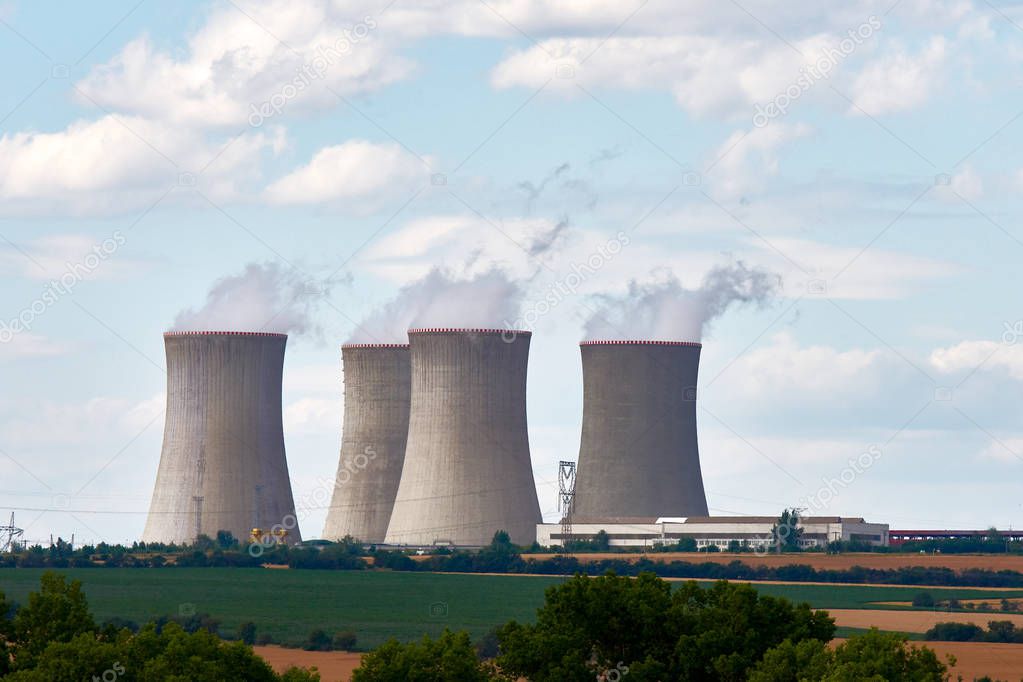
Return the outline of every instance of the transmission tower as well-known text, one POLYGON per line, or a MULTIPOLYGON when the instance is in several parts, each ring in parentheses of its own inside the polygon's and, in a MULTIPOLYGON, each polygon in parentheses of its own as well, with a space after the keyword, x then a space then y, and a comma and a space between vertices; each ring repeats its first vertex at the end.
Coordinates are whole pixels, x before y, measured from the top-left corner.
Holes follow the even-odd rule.
POLYGON ((12 552, 18 549, 20 545, 19 539, 23 536, 24 530, 14 525, 14 514, 12 511, 9 524, 5 526, 0 526, 0 553, 12 552))
POLYGON ((559 464, 559 493, 558 508, 562 515, 562 546, 566 548, 572 538, 572 515, 575 492, 576 470, 576 462, 562 461, 559 464))

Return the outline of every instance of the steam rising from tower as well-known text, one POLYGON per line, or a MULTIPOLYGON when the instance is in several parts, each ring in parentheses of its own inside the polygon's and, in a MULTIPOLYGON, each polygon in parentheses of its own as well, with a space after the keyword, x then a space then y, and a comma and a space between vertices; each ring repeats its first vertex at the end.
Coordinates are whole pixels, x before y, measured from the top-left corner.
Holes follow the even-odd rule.
POLYGON ((412 379, 410 420, 404 466, 386 538, 388 544, 430 545, 436 543, 476 546, 488 544, 497 530, 506 530, 515 543, 529 544, 536 538, 535 526, 541 519, 531 466, 526 419, 526 375, 530 337, 528 332, 513 333, 495 329, 414 329, 409 331, 412 379))
POLYGON ((696 387, 701 344, 686 342, 628 341, 590 341, 581 343, 584 383, 583 422, 573 512, 579 518, 706 516, 708 512, 698 452, 696 413, 696 387))
POLYGON ((339 539, 349 535, 366 543, 380 543, 384 541, 402 471, 408 433, 411 383, 409 346, 405 344, 348 344, 342 347, 345 389, 344 402, 344 417, 340 458, 333 495, 323 534, 325 539, 339 539))
POLYGON ((281 334, 238 332, 181 332, 165 334, 168 379, 166 424, 159 470, 143 541, 188 543, 202 533, 213 538, 219 530, 227 530, 240 540, 247 539, 255 527, 267 531, 276 526, 288 529, 287 542, 300 542, 285 452, 282 418, 282 377, 287 335, 281 334))

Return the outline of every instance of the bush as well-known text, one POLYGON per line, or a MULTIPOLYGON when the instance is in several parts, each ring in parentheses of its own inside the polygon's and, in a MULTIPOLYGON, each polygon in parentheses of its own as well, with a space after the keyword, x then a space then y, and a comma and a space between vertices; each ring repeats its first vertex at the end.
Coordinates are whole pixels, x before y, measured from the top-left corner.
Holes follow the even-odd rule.
POLYGON ((256 638, 255 644, 263 646, 269 645, 274 643, 273 637, 268 633, 260 633, 256 638))
POLYGON ((912 604, 914 607, 927 608, 934 608, 936 601, 930 592, 921 592, 913 597, 912 604))
POLYGON ((249 621, 241 624, 238 631, 239 639, 246 644, 252 645, 256 642, 257 630, 255 623, 249 621))
POLYGON ((947 622, 937 624, 925 633, 924 638, 929 641, 947 641, 960 642, 983 641, 984 637, 984 629, 974 624, 947 622))
POLYGON ((351 630, 344 630, 335 634, 332 643, 334 650, 350 652, 355 649, 357 641, 357 637, 355 632, 351 630))
POLYGON ((316 629, 309 633, 306 641, 301 648, 307 651, 332 651, 332 640, 328 634, 322 629, 316 629))

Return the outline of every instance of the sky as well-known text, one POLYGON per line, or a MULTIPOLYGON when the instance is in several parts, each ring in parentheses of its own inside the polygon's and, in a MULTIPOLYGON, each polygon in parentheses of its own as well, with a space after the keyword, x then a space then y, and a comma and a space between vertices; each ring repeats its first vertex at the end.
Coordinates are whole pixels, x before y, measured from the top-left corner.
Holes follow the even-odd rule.
POLYGON ((165 401, 164 331, 191 325, 288 326, 283 410, 289 464, 304 537, 319 536, 337 460, 343 404, 339 345, 347 340, 398 341, 403 322, 527 327, 533 331, 527 401, 532 461, 544 518, 556 519, 557 461, 577 458, 582 404, 580 341, 607 305, 629 311, 657 290, 664 322, 716 272, 741 267, 770 279, 771 292, 729 305, 702 325, 656 329, 703 342, 698 411, 701 460, 712 514, 774 514, 794 505, 814 514, 861 516, 902 529, 1023 526, 1023 305, 1023 226, 1023 3, 1001 0, 853 0, 837 5, 770 1, 445 0, 360 2, 301 0, 54 3, 0 1, 0 515, 14 514, 30 542, 74 534, 77 541, 131 542, 141 534, 159 460, 165 401))

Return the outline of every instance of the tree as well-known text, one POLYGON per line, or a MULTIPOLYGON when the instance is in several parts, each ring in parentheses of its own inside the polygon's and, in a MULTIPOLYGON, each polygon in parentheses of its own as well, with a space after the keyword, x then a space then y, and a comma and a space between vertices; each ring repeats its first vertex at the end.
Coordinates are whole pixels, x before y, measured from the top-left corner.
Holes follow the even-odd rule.
POLYGON ((40 577, 40 591, 29 593, 27 606, 20 608, 15 615, 13 623, 15 650, 15 669, 28 669, 51 642, 69 642, 82 633, 95 633, 98 628, 89 611, 87 601, 79 581, 67 582, 64 576, 48 571, 40 577))
POLYGON ((607 552, 610 548, 610 539, 609 534, 601 528, 592 539, 590 543, 592 550, 600 552, 607 552))
POLYGON ((796 606, 785 600, 762 596, 748 585, 719 582, 709 589, 690 581, 672 592, 670 584, 649 572, 632 579, 610 573, 597 579, 578 575, 570 581, 549 588, 535 624, 525 625, 512 621, 499 630, 501 652, 496 662, 503 672, 538 682, 558 680, 588 680, 627 667, 629 681, 668 679, 744 679, 746 672, 766 651, 787 639, 798 641, 811 638, 829 642, 834 632, 834 622, 823 612, 812 611, 807 604, 796 606))
MULTIPOLYGON (((862 680, 874 680, 890 682, 944 682, 947 678, 947 668, 938 658, 934 651, 925 647, 915 647, 907 645, 907 637, 899 633, 883 633, 873 628, 870 632, 849 639, 834 650, 834 669, 826 679, 830 682, 850 682, 862 680)), ((954 665, 954 658, 949 657, 949 665, 954 665)))
POLYGON ((237 547, 238 543, 237 539, 234 537, 232 532, 228 530, 218 530, 216 534, 216 544, 220 549, 227 550, 237 547))
POLYGON ((16 608, 11 602, 7 601, 4 593, 0 590, 0 677, 10 671, 11 667, 11 658, 13 654, 11 641, 12 642, 14 635, 14 627, 13 618, 16 608))
POLYGON ((913 597, 912 604, 914 607, 925 608, 933 608, 935 605, 935 600, 930 592, 920 592, 913 597))
POLYGON ((329 635, 323 629, 315 629, 309 633, 307 639, 302 648, 307 651, 328 651, 332 650, 332 641, 329 635))
MULTIPOLYGON (((750 673, 748 682, 800 682, 804 680, 820 680, 824 682, 944 682, 949 679, 947 667, 941 663, 934 651, 924 647, 908 646, 906 636, 896 633, 882 633, 874 629, 865 634, 854 636, 831 651, 820 640, 805 640, 797 644, 789 640, 768 651, 750 673)), ((954 666, 954 658, 949 657, 949 662, 954 666)))
POLYGON ((426 636, 418 642, 403 644, 393 639, 363 657, 361 665, 353 673, 352 682, 392 682, 396 681, 421 682, 446 682, 453 679, 462 682, 487 682, 504 679, 491 667, 478 661, 469 636, 465 631, 455 633, 446 629, 436 640, 426 636))
POLYGON ((239 639, 247 645, 251 645, 255 644, 257 635, 257 628, 256 624, 250 621, 242 623, 239 627, 239 639))
POLYGON ((351 630, 344 630, 334 634, 332 645, 334 650, 350 652, 350 651, 354 650, 357 642, 357 636, 355 632, 351 630))
POLYGON ((799 525, 800 518, 798 509, 785 509, 773 527, 771 532, 774 546, 779 553, 785 551, 797 551, 801 549, 800 541, 804 531, 799 525))

